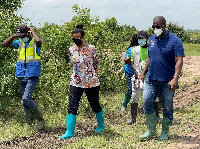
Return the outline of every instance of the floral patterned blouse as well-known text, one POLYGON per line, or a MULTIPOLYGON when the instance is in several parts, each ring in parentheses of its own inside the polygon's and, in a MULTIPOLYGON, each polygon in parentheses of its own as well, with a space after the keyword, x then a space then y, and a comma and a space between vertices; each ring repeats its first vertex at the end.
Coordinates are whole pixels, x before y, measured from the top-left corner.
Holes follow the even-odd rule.
POLYGON ((71 61, 73 65, 73 73, 71 76, 71 80, 70 85, 83 88, 90 88, 95 87, 100 85, 100 83, 97 75, 95 71, 96 70, 98 69, 98 57, 97 52, 94 46, 89 44, 87 44, 87 45, 80 49, 80 51, 78 51, 78 49, 74 44, 73 46, 69 48, 70 56, 71 61))

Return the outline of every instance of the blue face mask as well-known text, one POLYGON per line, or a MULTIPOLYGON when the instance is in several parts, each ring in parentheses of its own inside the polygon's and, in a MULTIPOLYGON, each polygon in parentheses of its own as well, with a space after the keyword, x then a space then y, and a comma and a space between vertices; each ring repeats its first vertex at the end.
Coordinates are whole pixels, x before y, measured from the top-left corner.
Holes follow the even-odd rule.
POLYGON ((138 39, 138 42, 140 46, 144 46, 146 43, 146 39, 138 39))

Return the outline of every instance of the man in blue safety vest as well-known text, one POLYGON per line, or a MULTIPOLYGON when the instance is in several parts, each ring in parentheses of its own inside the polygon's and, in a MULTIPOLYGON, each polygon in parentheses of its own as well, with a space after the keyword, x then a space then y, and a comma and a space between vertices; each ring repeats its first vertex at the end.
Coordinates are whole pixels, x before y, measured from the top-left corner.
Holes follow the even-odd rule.
POLYGON ((36 104, 32 99, 32 94, 38 82, 40 76, 41 66, 40 51, 42 43, 42 41, 36 34, 32 28, 25 25, 19 25, 16 30, 16 34, 13 35, 4 41, 2 45, 5 47, 8 47, 18 49, 18 59, 16 65, 16 69, 15 76, 19 78, 20 80, 20 89, 22 93, 22 98, 24 110, 26 115, 27 125, 29 127, 34 125, 35 119, 37 119, 37 123, 35 128, 38 130, 43 128, 45 123, 45 121, 43 117, 41 112, 36 104), (13 40, 18 37, 20 39, 15 41, 13 40))

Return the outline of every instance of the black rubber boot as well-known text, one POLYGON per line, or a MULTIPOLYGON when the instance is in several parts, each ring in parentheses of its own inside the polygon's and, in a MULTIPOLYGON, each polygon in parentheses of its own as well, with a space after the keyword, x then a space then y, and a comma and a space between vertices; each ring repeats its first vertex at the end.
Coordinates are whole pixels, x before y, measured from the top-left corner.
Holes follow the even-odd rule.
POLYGON ((131 103, 131 119, 126 122, 128 125, 131 125, 136 122, 136 120, 138 109, 138 103, 131 103))

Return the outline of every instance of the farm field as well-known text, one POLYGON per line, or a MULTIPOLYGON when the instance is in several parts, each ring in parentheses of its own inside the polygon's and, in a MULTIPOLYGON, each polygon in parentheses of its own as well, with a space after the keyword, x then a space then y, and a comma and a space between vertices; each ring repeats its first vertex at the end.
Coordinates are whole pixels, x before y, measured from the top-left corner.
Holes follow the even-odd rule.
MULTIPOLYGON (((108 104, 104 108, 106 128, 103 133, 98 134, 92 133, 96 125, 96 121, 94 113, 79 113, 75 133, 76 137, 68 140, 61 140, 57 137, 65 132, 65 116, 59 113, 55 113, 51 115, 44 115, 47 121, 47 125, 45 129, 38 133, 33 132, 31 133, 26 131, 25 126, 16 121, 17 124, 12 124, 13 121, 11 122, 0 123, 1 129, 1 137, 0 148, 5 149, 15 149, 22 148, 20 149, 43 148, 118 148, 153 148, 174 149, 181 148, 179 149, 200 148, 200 120, 199 116, 200 112, 199 104, 200 94, 200 56, 186 56, 184 59, 183 73, 180 79, 180 87, 176 92, 174 100, 174 121, 170 129, 170 139, 167 141, 158 141, 155 139, 145 142, 140 142, 138 136, 143 133, 146 129, 144 115, 142 112, 142 103, 140 99, 140 105, 139 112, 136 124, 130 126, 125 123, 130 116, 130 105, 125 113, 120 112, 121 101, 122 103, 123 93, 113 94, 106 96, 101 95, 101 100, 106 100, 108 104), (57 121, 63 121, 58 125, 57 121), (24 132, 19 133, 20 129, 24 132), (12 139, 15 135, 16 139, 12 139), (50 121, 56 121, 51 123, 50 121)), ((158 134, 160 134, 161 124, 157 124, 158 134)), ((16 115, 20 115, 20 111, 19 109, 16 115)))

